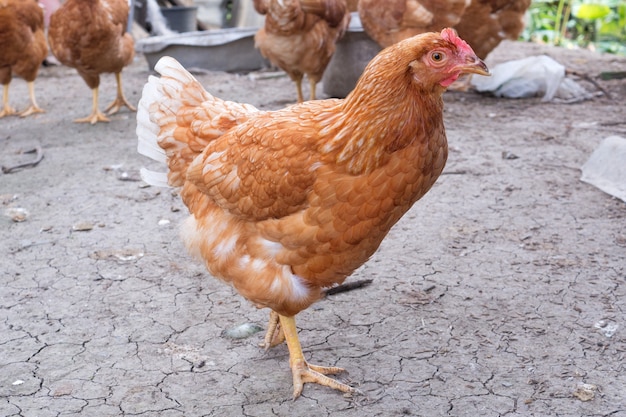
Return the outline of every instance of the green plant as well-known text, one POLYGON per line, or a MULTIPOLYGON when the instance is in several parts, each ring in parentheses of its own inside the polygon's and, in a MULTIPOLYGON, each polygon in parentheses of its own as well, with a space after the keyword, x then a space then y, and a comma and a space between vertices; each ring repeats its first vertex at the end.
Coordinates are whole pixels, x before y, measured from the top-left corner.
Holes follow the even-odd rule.
POLYGON ((613 53, 626 55, 626 0, 533 0, 528 12, 526 29, 522 35, 522 39, 530 41, 536 41, 555 45, 583 47, 613 53))

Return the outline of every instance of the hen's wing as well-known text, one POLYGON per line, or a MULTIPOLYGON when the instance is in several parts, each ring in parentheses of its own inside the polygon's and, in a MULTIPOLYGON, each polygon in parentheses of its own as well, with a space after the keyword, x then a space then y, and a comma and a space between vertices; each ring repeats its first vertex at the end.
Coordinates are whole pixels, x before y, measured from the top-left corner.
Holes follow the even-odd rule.
POLYGON ((187 179, 219 206, 237 216, 256 221, 272 218, 281 218, 301 210, 307 206, 310 190, 316 179, 315 167, 322 164, 321 155, 318 148, 320 138, 315 134, 322 128, 310 117, 323 105, 308 103, 300 106, 296 111, 291 110, 255 115, 254 120, 243 123, 207 145, 203 153, 192 162, 187 173, 187 179))
MULTIPOLYGON (((296 114, 288 110, 266 114, 249 105, 222 100, 205 91, 197 80, 172 59, 163 58, 155 69, 161 73, 160 82, 149 82, 144 89, 138 117, 139 152, 161 162, 166 162, 169 168, 167 183, 171 186, 183 186, 187 180, 215 204, 235 216, 255 221, 271 218, 281 218, 302 209, 306 202, 308 189, 315 179, 313 167, 320 163, 318 136, 314 134, 322 128, 313 125, 312 116, 324 104, 313 102, 300 106, 303 110, 296 114), (292 120, 281 116, 281 112, 292 116, 292 120), (151 120, 158 121, 158 127, 151 120)), ((144 177, 151 183, 164 184, 165 178, 144 170, 144 177)))

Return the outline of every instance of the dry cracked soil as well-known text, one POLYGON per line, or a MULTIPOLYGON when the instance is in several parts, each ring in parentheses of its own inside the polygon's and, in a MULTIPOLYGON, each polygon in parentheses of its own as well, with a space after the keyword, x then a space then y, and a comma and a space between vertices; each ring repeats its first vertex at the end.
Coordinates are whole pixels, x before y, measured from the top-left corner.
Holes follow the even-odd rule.
MULTIPOLYGON (((292 383, 285 345, 266 352, 258 347, 263 331, 236 340, 223 333, 245 323, 265 328, 268 311, 256 309, 211 276, 186 254, 178 238, 178 226, 187 213, 175 191, 144 186, 137 173, 148 161, 136 153, 135 114, 123 109, 107 124, 76 124, 71 121, 89 113, 91 93, 72 68, 43 67, 36 84, 38 100, 46 113, 23 119, 12 117, 0 119, 0 164, 6 167, 35 159, 38 148, 43 156, 40 164, 0 175, 0 415, 10 417, 103 416, 478 416, 626 416, 626 204, 579 180, 581 166, 606 135, 626 135, 626 80, 600 80, 602 71, 625 71, 626 58, 526 44, 505 43, 490 56, 488 63, 545 52, 578 74, 578 81, 590 91, 605 92, 591 100, 570 104, 540 102, 539 98, 508 100, 472 93, 447 92, 445 118, 451 150, 447 169, 432 190, 399 222, 370 261, 349 280, 373 279, 369 287, 329 296, 297 317, 301 340, 310 362, 343 366, 348 372, 340 377, 364 393, 349 398, 327 388, 307 385, 301 398, 292 402, 292 383)), ((293 102, 296 92, 288 78, 268 76, 267 72, 236 74, 205 72, 196 76, 214 95, 272 110, 293 102)), ((135 104, 150 72, 142 55, 124 73, 124 90, 135 104)), ((11 102, 20 109, 27 104, 25 82, 16 79, 11 88, 11 102)), ((113 99, 115 91, 113 75, 102 77, 101 106, 113 99)))

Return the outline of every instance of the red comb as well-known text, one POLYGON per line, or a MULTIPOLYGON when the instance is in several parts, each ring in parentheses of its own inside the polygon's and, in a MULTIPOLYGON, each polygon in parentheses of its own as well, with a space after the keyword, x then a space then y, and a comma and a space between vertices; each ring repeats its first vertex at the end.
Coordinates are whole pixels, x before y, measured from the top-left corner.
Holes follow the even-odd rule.
POLYGON ((446 28, 441 31, 441 35, 443 39, 448 41, 452 43, 458 47, 461 50, 468 52, 474 53, 473 49, 462 39, 458 36, 455 30, 451 28, 446 28))

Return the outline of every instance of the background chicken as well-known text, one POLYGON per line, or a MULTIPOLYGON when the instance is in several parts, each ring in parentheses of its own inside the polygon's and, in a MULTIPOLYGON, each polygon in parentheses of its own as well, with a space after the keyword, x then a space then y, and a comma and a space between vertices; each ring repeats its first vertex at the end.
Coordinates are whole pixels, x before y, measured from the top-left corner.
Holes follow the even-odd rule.
POLYGON ((51 50, 58 60, 65 65, 75 68, 91 89, 93 96, 92 113, 87 117, 75 120, 77 122, 88 122, 93 124, 101 121, 108 122, 109 120, 98 108, 98 90, 101 73, 115 73, 117 84, 117 98, 104 110, 111 114, 117 112, 123 105, 134 111, 136 110, 125 98, 122 90, 121 75, 122 68, 131 63, 134 56, 134 43, 132 37, 126 31, 129 8, 127 0, 68 0, 51 16, 48 37, 51 50))
POLYGON ((376 42, 385 47, 411 36, 429 31, 440 30, 445 27, 454 27, 461 38, 467 41, 482 60, 504 39, 517 39, 524 28, 524 15, 532 0, 391 0, 383 2, 376 0, 359 0, 358 5, 359 15, 364 29, 376 42))
POLYGON ((310 99, 315 100, 316 85, 320 80, 335 50, 335 44, 349 26, 350 16, 344 0, 254 0, 254 6, 258 13, 266 15, 264 27, 259 30, 255 37, 255 42, 262 55, 275 65, 284 70, 295 83, 297 88, 298 102, 302 102, 303 98, 301 82, 306 73, 310 86, 310 99))
POLYGON ((482 60, 505 39, 517 40, 524 28, 524 14, 531 4, 531 0, 472 0, 461 20, 455 27, 460 36, 468 41, 482 60))
POLYGON ((162 58, 155 67, 162 78, 151 77, 139 102, 138 123, 139 152, 169 165, 168 176, 143 170, 144 179, 151 184, 182 187, 181 196, 192 214, 184 224, 181 235, 189 251, 203 260, 210 273, 232 284, 238 292, 258 306, 272 309, 265 346, 275 345, 284 338, 289 349, 295 397, 299 396, 305 382, 316 382, 348 393, 354 389, 325 375, 343 371, 339 368, 310 365, 304 359, 296 331, 295 315, 320 298, 323 289, 340 283, 376 251, 384 237, 404 213, 431 188, 443 169, 448 155, 444 128, 442 94, 462 73, 487 74, 486 66, 450 28, 437 33, 429 33, 405 40, 384 50, 370 62, 356 86, 345 100, 333 99, 303 102, 278 111, 262 112, 250 105, 224 101, 211 95, 171 57, 162 58))
POLYGON ((38 73, 39 68, 46 56, 48 51, 44 33, 44 14, 43 10, 36 0, 0 0, 0 82, 3 86, 3 107, 0 111, 0 117, 18 113, 22 117, 44 111, 37 105, 34 90, 34 81, 38 73), (31 105, 19 113, 9 105, 9 87, 13 74, 21 77, 27 81, 31 105))

